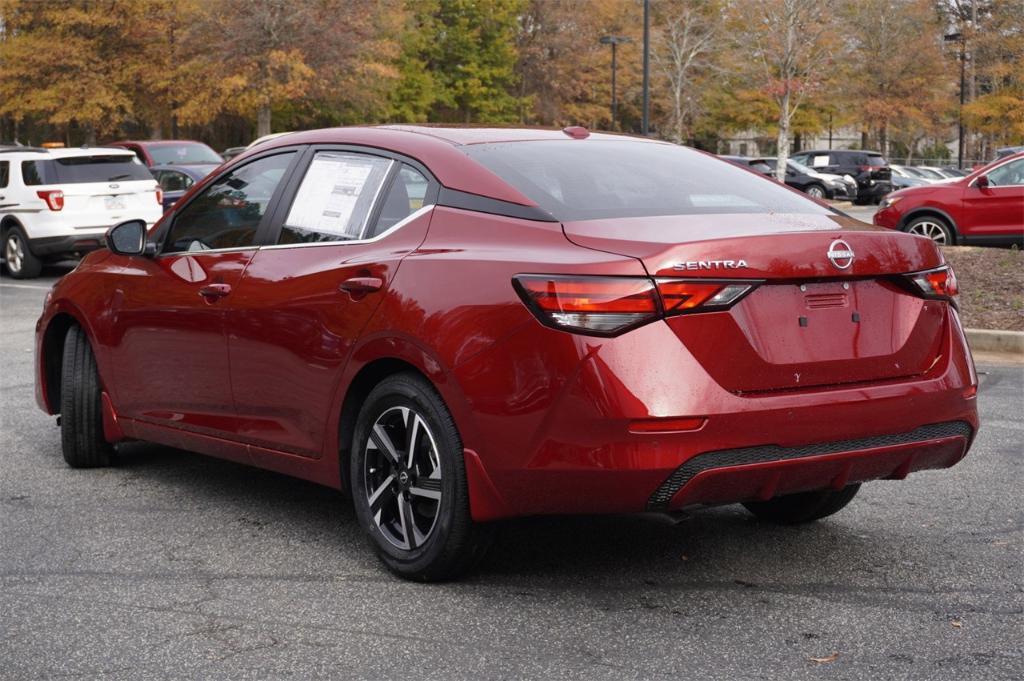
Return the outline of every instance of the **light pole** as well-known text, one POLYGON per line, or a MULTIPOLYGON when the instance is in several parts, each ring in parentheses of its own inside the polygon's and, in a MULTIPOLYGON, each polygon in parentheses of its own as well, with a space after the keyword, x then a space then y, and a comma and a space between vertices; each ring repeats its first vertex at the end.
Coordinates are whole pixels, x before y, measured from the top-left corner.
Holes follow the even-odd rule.
POLYGON ((643 5, 643 68, 642 91, 642 134, 646 137, 649 133, 649 22, 649 0, 644 0, 643 5))
POLYGON ((964 158, 964 138, 963 109, 965 101, 965 72, 966 50, 966 38, 962 32, 958 32, 942 36, 945 42, 959 42, 960 79, 959 92, 958 127, 958 167, 962 169, 964 158))
POLYGON ((607 35, 600 38, 600 43, 611 45, 612 51, 612 62, 611 66, 612 70, 611 85, 611 129, 616 130, 617 108, 617 92, 616 85, 617 63, 617 45, 624 43, 631 42, 631 38, 624 36, 607 35))

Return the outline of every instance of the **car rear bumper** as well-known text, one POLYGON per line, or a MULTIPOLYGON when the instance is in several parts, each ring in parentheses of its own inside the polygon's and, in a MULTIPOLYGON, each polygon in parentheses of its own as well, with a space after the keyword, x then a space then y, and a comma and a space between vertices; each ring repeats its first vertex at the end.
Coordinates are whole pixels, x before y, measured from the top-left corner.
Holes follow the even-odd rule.
POLYGON ((50 258, 58 256, 79 256, 102 247, 104 243, 104 237, 105 231, 93 231, 63 236, 29 239, 29 248, 35 256, 50 258))
POLYGON ((470 413, 455 413, 466 447, 477 453, 506 515, 635 512, 747 501, 798 491, 829 488, 872 479, 899 478, 913 471, 952 466, 965 455, 978 425, 975 370, 954 311, 950 310, 939 362, 923 375, 907 379, 740 396, 720 387, 663 323, 654 323, 614 339, 599 341, 546 329, 526 328, 457 368, 454 374, 468 399, 470 413), (506 368, 502 356, 533 357, 542 369, 536 377, 513 364, 506 368), (672 431, 672 419, 696 417, 704 420, 694 431, 672 431))

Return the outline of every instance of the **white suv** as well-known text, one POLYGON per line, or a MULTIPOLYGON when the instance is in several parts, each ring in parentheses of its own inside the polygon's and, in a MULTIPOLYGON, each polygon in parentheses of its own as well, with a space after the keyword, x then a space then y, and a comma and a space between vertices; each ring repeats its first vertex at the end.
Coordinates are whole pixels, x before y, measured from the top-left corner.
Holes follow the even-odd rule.
POLYGON ((147 168, 129 150, 108 148, 46 149, 10 146, 0 148, 0 251, 9 275, 15 278, 31 278, 39 275, 43 261, 78 256, 102 246, 105 231, 117 223, 133 219, 142 219, 150 226, 162 216, 162 195, 157 183, 147 168))

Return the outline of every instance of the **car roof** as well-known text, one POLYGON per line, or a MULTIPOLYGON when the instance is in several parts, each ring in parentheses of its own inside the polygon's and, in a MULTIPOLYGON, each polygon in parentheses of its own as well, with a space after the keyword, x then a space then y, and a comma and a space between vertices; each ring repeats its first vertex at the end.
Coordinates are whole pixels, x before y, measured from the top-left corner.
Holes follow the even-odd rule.
POLYGON ((76 157, 117 155, 132 156, 133 152, 124 148, 108 147, 84 147, 62 148, 49 148, 15 147, 0 147, 0 153, 14 153, 21 152, 41 154, 54 158, 69 158, 76 157))
POLYGON ((194 140, 120 140, 109 144, 135 144, 143 146, 161 146, 181 144, 197 144, 207 146, 209 146, 202 142, 194 140))
POLYGON ((274 149, 307 144, 330 144, 374 147, 408 156, 426 165, 442 185, 448 188, 528 206, 536 206, 535 202, 458 149, 462 146, 487 143, 555 140, 586 144, 596 141, 623 140, 654 144, 671 144, 659 140, 604 133, 593 133, 584 139, 577 139, 560 130, 533 128, 460 127, 422 125, 388 125, 341 127, 295 132, 264 142, 229 161, 232 166, 252 156, 274 149))
POLYGON ((803 150, 799 152, 796 152, 792 155, 801 154, 815 154, 838 153, 858 153, 884 156, 880 151, 857 149, 821 149, 819 150, 803 150))

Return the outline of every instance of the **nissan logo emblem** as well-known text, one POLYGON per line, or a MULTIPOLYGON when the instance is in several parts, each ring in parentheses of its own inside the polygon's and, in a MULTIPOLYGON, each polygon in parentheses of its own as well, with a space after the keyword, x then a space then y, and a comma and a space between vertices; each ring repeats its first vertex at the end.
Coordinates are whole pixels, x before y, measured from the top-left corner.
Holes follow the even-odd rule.
POLYGON ((830 244, 827 255, 832 264, 839 269, 847 269, 852 265, 855 255, 851 247, 843 240, 837 239, 830 244))

